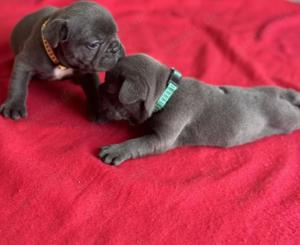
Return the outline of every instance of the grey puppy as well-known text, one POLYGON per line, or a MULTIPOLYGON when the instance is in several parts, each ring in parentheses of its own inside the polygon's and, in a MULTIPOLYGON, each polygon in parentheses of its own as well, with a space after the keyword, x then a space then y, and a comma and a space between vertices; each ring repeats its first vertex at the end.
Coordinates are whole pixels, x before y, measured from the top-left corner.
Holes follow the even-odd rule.
POLYGON ((170 69, 147 55, 139 54, 122 58, 114 68, 107 74, 105 83, 100 86, 101 100, 103 115, 107 120, 128 120, 135 123, 142 124, 149 129, 149 133, 144 136, 126 141, 122 143, 103 147, 98 155, 106 164, 117 165, 128 159, 140 157, 146 155, 160 153, 178 146, 187 145, 195 145, 225 147, 230 147, 247 143, 271 135, 287 133, 300 128, 300 93, 290 89, 284 89, 268 86, 261 86, 250 88, 243 88, 235 86, 217 86, 209 85, 191 78, 184 77, 178 81, 178 88, 162 110, 154 112, 158 100, 167 86, 170 75, 170 69))
POLYGON ((27 116, 26 101, 29 81, 33 78, 48 80, 58 80, 67 78, 71 78, 78 83, 80 83, 86 95, 88 103, 88 109, 91 119, 97 121, 99 117, 99 105, 98 90, 99 82, 97 74, 98 71, 106 71, 112 68, 117 62, 120 57, 124 56, 124 50, 120 41, 117 35, 117 26, 111 14, 105 9, 96 3, 88 2, 78 2, 63 8, 46 7, 23 18, 16 26, 13 31, 11 38, 11 43, 15 56, 15 60, 11 77, 7 99, 0 107, 0 112, 6 117, 16 120, 27 116))

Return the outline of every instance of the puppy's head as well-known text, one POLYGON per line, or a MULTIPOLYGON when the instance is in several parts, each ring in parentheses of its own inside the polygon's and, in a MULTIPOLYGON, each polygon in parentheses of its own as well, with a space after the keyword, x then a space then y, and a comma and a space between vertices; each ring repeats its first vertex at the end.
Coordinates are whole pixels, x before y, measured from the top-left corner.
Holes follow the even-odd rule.
POLYGON ((69 67, 89 72, 98 71, 106 71, 111 69, 117 62, 119 58, 124 56, 124 50, 117 34, 117 27, 112 15, 98 4, 89 2, 78 2, 61 9, 51 16, 43 32, 45 37, 55 50, 59 53, 60 57, 69 67))
POLYGON ((122 58, 112 70, 106 73, 105 83, 99 87, 102 109, 102 114, 106 120, 127 120, 134 124, 144 123, 151 115, 157 99, 166 86, 167 81, 170 71, 168 68, 152 58, 144 54, 139 54, 122 58))

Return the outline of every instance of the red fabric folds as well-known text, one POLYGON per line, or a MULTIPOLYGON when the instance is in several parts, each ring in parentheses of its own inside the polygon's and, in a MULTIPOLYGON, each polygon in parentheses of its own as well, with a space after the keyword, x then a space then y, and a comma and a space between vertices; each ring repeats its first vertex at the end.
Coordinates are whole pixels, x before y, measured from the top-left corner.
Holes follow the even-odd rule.
MULTIPOLYGON (((139 134, 124 123, 97 125, 87 121, 84 96, 80 88, 70 82, 43 82, 33 81, 30 86, 28 101, 29 118, 16 122, 0 117, 0 244, 196 244, 262 244, 295 245, 300 243, 300 131, 282 136, 275 136, 242 146, 229 149, 220 149, 201 147, 184 147, 159 155, 129 161, 116 168, 105 165, 95 157, 100 146, 124 141, 139 134)), ((258 1, 230 0, 224 1, 194 0, 138 1, 104 0, 100 2, 110 10, 119 24, 120 36, 128 53, 144 52, 181 71, 184 75, 193 76, 212 84, 228 84, 244 86, 265 85, 275 85, 300 90, 300 5, 281 0, 262 0, 258 1)), ((72 2, 67 0, 31 1, 10 0, 1 2, 0 27, 0 102, 5 99, 13 58, 9 43, 9 36, 14 25, 23 16, 46 5, 62 6, 72 2)))

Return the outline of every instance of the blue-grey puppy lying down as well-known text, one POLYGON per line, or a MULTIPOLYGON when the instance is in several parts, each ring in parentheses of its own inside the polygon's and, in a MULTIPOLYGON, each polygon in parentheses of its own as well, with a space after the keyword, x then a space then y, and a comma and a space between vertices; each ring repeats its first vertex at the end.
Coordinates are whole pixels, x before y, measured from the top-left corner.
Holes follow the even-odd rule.
POLYGON ((250 88, 245 88, 234 86, 217 86, 209 85, 192 78, 181 77, 180 73, 160 63, 154 59, 144 54, 139 54, 121 58, 117 64, 106 76, 106 82, 99 88, 103 115, 106 120, 126 120, 139 124, 143 123, 149 130, 149 134, 117 144, 103 147, 98 155, 106 164, 117 165, 126 160, 152 154, 156 154, 183 145, 195 145, 225 147, 230 147, 243 144, 268 136, 278 134, 284 134, 300 128, 300 94, 294 90, 268 86, 261 86, 250 88))

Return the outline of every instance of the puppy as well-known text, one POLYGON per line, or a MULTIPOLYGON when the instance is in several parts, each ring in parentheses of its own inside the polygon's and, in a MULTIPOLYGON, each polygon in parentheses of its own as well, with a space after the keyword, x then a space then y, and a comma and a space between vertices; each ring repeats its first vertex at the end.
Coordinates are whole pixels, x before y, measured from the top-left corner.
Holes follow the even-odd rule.
POLYGON ((107 120, 127 120, 139 124, 143 123, 149 130, 148 134, 139 138, 129 140, 122 143, 103 147, 98 155, 106 164, 117 165, 128 159, 136 158, 146 155, 160 153, 178 146, 187 145, 195 145, 225 147, 230 147, 247 143, 271 135, 288 133, 300 128, 300 93, 290 89, 282 89, 275 87, 262 86, 250 88, 244 88, 232 86, 213 86, 194 79, 180 76, 180 74, 146 55, 140 54, 122 58, 118 63, 107 75, 104 84, 100 86, 102 114, 107 120))
POLYGON ((98 89, 99 83, 97 73, 99 71, 106 71, 112 68, 117 62, 120 57, 124 56, 124 50, 120 41, 117 35, 117 26, 111 14, 105 9, 95 3, 87 2, 78 2, 64 8, 48 7, 44 8, 25 17, 17 24, 12 33, 11 39, 11 43, 15 56, 15 60, 11 77, 7 99, 0 107, 0 111, 4 116, 16 120, 27 116, 26 101, 29 81, 33 78, 48 80, 59 80, 67 78, 71 78, 82 86, 88 101, 88 108, 91 119, 98 121, 99 106, 98 89))

